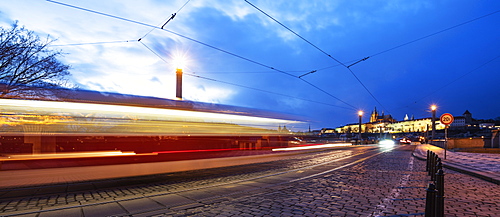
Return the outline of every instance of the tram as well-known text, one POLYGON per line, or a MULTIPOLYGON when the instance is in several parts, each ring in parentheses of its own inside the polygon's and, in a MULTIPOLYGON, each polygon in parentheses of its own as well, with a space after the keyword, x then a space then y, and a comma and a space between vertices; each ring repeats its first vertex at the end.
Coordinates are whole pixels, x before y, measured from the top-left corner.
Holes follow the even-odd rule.
POLYGON ((266 150, 297 145, 293 140, 295 135, 277 129, 283 126, 303 123, 299 118, 271 112, 232 106, 181 100, 176 100, 82 90, 33 88, 33 91, 44 91, 45 97, 30 98, 26 97, 8 97, 0 98, 0 169, 28 169, 91 165, 165 161, 210 158, 224 156, 247 150, 266 150))

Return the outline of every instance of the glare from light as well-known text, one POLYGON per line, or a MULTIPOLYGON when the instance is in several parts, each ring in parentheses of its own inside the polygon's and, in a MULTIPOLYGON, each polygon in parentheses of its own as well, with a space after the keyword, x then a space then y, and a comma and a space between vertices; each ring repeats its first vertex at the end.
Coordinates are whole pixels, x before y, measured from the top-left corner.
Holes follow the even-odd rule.
POLYGON ((359 112, 358 110, 358 115, 360 116, 364 116, 363 115, 364 112, 360 110, 359 112))
POLYGON ((175 50, 170 56, 172 64, 172 66, 176 68, 177 69, 185 69, 189 67, 188 63, 190 62, 190 59, 187 53, 179 50, 175 50))
POLYGON ((379 141, 379 145, 382 146, 387 147, 391 147, 395 145, 395 142, 394 141, 389 139, 387 139, 379 141))
POLYGON ((271 150, 274 151, 287 151, 302 150, 315 149, 324 148, 339 147, 346 146, 350 146, 353 144, 347 143, 339 143, 337 144, 329 144, 313 145, 296 147, 280 148, 276 148, 271 150))
POLYGON ((436 105, 432 105, 431 108, 432 111, 434 111, 438 108, 437 107, 436 105))

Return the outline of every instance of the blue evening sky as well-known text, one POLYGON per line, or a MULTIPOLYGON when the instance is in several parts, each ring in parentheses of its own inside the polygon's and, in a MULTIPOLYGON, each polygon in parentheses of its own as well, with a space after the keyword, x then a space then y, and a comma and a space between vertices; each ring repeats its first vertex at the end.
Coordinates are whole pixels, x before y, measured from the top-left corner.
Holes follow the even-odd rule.
POLYGON ((56 39, 51 48, 61 50, 66 54, 61 61, 72 66, 72 81, 84 89, 175 99, 175 68, 179 66, 175 60, 182 58, 184 75, 184 99, 262 109, 303 116, 313 129, 338 126, 358 122, 357 109, 370 113, 375 107, 401 121, 405 115, 421 118, 430 116, 429 108, 432 103, 438 105, 438 115, 447 112, 457 116, 468 110, 477 118, 495 118, 500 116, 500 1, 492 0, 477 1, 473 0, 362 0, 358 1, 338 0, 192 0, 140 0, 79 0, 0 0, 0 25, 6 29, 15 21, 44 38, 56 39), (151 26, 161 27, 174 12, 178 14, 161 29, 151 26), (365 57, 370 57, 348 68, 346 67, 365 57), (281 25, 297 33, 299 37, 281 25))

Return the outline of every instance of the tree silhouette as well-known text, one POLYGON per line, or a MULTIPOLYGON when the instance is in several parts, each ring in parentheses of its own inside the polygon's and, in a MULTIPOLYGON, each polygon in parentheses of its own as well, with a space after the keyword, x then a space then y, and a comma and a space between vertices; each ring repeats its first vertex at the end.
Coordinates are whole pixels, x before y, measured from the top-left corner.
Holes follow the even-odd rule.
POLYGON ((42 41, 34 32, 18 26, 17 22, 12 24, 10 29, 0 28, 0 83, 2 83, 0 90, 0 97, 26 97, 30 98, 37 97, 45 97, 50 96, 50 88, 65 86, 69 85, 67 78, 70 74, 68 70, 70 66, 63 64, 56 58, 62 55, 61 51, 49 50, 48 45, 54 40, 50 40, 48 36, 46 40, 42 41), (43 87, 48 89, 32 88, 34 87, 43 87))

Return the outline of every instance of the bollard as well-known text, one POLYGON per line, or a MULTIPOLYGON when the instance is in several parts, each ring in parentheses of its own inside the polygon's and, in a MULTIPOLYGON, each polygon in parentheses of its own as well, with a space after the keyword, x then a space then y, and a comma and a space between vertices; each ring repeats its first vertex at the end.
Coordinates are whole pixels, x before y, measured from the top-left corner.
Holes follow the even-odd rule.
POLYGON ((427 191, 426 198, 425 213, 425 217, 435 217, 435 205, 436 193, 435 186, 433 183, 429 183, 428 188, 425 190, 427 191))
POLYGON ((441 159, 439 158, 436 164, 436 172, 438 172, 438 171, 443 169, 443 168, 442 164, 443 166, 441 159))
POLYGON ((424 171, 429 171, 429 167, 430 155, 430 150, 427 150, 426 165, 426 170, 424 171))
POLYGON ((429 166, 428 175, 430 176, 432 173, 432 168, 434 157, 434 152, 430 152, 429 166))
POLYGON ((431 176, 431 180, 433 180, 432 178, 434 173, 436 173, 435 167, 437 160, 438 157, 434 152, 433 155, 431 158, 429 173, 429 176, 431 176))
POLYGON ((436 163, 433 166, 433 171, 431 175, 431 179, 432 181, 436 181, 436 174, 440 166, 442 170, 442 167, 441 160, 438 156, 436 159, 436 163))
POLYGON ((437 189, 435 203, 436 203, 435 214, 436 217, 444 217, 444 198, 445 200, 444 193, 444 173, 442 169, 438 169, 438 171, 436 174, 436 191, 437 189))

